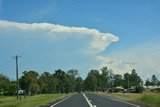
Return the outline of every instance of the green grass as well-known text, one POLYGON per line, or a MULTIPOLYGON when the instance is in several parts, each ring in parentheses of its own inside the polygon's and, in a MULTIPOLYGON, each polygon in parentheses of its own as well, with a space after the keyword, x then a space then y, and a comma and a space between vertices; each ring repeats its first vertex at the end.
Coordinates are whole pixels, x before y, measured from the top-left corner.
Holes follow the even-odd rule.
POLYGON ((115 98, 122 100, 136 103, 140 103, 150 105, 156 107, 160 107, 160 93, 146 92, 140 94, 138 93, 107 93, 99 92, 98 94, 109 96, 115 98))
POLYGON ((160 93, 144 93, 139 100, 144 103, 152 105, 159 107, 160 107, 160 93))
POLYGON ((27 98, 22 98, 21 100, 17 101, 15 95, 14 97, 10 97, 2 96, 0 98, 0 107, 37 107, 41 105, 44 105, 50 102, 52 102, 59 99, 63 98, 68 95, 66 94, 41 94, 39 95, 31 96, 27 96, 27 98))

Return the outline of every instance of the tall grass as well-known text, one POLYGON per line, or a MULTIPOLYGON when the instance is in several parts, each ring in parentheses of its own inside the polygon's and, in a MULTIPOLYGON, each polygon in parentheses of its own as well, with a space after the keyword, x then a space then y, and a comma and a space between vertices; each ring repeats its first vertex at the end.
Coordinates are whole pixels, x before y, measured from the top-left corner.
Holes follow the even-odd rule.
POLYGON ((99 92, 98 94, 104 95, 115 98, 122 100, 128 101, 132 101, 136 100, 140 98, 142 94, 136 93, 107 93, 99 92))
POLYGON ((160 107, 160 93, 153 93, 149 92, 151 93, 144 93, 139 100, 144 103, 151 105, 153 105, 159 107, 160 107))

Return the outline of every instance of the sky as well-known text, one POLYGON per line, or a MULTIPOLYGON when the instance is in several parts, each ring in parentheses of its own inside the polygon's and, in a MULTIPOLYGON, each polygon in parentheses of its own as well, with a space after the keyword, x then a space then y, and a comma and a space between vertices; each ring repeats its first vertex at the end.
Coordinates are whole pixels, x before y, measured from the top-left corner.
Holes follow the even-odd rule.
POLYGON ((67 71, 71 69, 77 69, 82 78, 85 78, 91 69, 100 69, 105 66, 113 70, 115 74, 131 73, 132 69, 136 69, 136 71, 144 80, 151 77, 154 73, 160 80, 160 7, 160 0, 87 0, 0 0, 0 72, 12 79, 15 79, 15 59, 10 57, 17 55, 23 56, 19 58, 19 73, 21 77, 23 71, 35 70, 40 74, 47 71, 53 74, 55 70, 60 69, 67 71))

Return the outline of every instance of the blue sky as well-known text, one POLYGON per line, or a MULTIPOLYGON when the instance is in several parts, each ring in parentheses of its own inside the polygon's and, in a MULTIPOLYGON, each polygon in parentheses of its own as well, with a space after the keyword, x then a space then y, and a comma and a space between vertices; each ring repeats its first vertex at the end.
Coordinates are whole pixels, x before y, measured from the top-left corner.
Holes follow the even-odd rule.
POLYGON ((139 75, 145 79, 151 77, 151 75, 156 74, 160 79, 160 47, 159 49, 160 41, 160 4, 159 0, 150 1, 152 0, 0 0, 0 72, 14 79, 15 75, 14 61, 10 57, 17 54, 23 56, 20 59, 20 74, 25 70, 34 70, 39 71, 39 73, 46 71, 53 73, 55 70, 60 68, 66 71, 70 69, 78 69, 81 76, 85 78, 90 69, 99 69, 104 66, 108 66, 108 68, 113 69, 114 72, 122 74, 126 72, 130 72, 134 68, 136 69, 139 75))

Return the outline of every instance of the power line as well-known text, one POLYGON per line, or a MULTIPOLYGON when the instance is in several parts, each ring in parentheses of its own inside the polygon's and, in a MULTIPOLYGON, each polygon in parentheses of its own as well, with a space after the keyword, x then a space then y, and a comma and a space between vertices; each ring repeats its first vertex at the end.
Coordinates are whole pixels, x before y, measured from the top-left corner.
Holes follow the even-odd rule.
POLYGON ((23 63, 22 64, 24 68, 26 64, 28 66, 26 67, 35 68, 32 66, 34 65, 30 63, 27 59, 23 58, 23 63))
POLYGON ((3 67, 14 61, 12 58, 11 60, 5 63, 1 64, 0 63, 0 67, 3 67))

